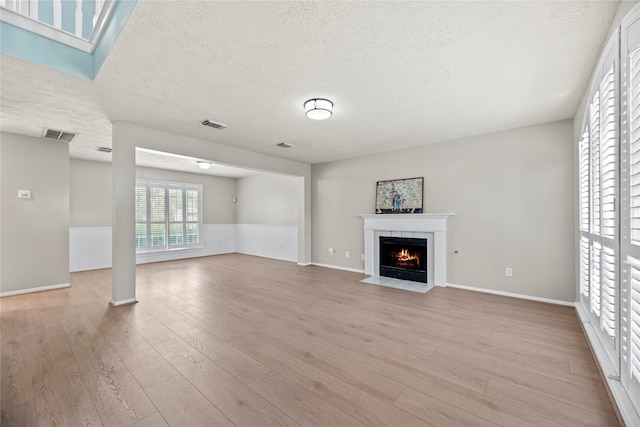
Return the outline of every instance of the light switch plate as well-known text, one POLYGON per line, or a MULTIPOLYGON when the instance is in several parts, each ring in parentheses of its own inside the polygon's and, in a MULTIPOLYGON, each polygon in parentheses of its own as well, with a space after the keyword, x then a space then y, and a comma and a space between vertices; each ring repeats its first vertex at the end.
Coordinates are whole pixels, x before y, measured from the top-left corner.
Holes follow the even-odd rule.
POLYGON ((30 199, 31 197, 31 191, 29 190, 19 190, 18 193, 18 198, 23 199, 30 199))

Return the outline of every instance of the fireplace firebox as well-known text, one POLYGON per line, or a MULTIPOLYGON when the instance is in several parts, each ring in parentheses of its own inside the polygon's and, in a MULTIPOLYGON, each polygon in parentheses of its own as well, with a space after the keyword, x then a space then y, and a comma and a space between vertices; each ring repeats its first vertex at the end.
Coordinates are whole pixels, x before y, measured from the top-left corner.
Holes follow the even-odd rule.
POLYGON ((405 280, 427 283, 427 239, 387 237, 380 236, 379 240, 380 268, 380 276, 390 277, 405 280))

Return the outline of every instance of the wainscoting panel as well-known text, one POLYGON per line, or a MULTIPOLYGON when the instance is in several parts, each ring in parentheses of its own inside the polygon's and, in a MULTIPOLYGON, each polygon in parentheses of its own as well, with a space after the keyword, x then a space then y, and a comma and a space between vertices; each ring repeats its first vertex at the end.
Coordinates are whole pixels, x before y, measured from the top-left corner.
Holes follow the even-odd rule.
MULTIPOLYGON (((138 254, 136 262, 139 264, 238 252, 245 254, 291 261, 297 261, 297 226, 262 225, 254 224, 203 224, 201 237, 202 247, 189 249, 164 252, 138 254)), ((112 268, 112 227, 72 227, 70 231, 70 272, 74 272, 106 268, 112 268)))
POLYGON ((298 229, 297 225, 274 225, 252 224, 237 224, 236 229, 237 233, 236 238, 237 245, 236 250, 239 253, 275 259, 291 261, 297 261, 298 253, 298 229))
POLYGON ((69 244, 70 258, 70 272, 99 269, 104 268, 110 268, 112 264, 112 227, 75 227, 70 229, 69 244))
MULTIPOLYGON (((112 227, 75 227, 70 229, 70 272, 74 272, 112 267, 112 227)), ((191 249, 145 254, 139 254, 136 259, 138 264, 188 258, 235 252, 236 224, 203 224, 202 239, 203 247, 191 249)))

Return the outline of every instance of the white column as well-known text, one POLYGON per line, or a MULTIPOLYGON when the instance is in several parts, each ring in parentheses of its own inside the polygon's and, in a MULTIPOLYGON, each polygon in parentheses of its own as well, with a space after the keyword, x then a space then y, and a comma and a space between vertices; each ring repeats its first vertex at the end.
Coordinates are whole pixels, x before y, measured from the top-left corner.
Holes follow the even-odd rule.
POLYGON ((114 123, 112 129, 112 182, 113 188, 112 243, 112 299, 110 303, 113 306, 125 305, 137 302, 135 290, 136 286, 135 216, 135 181, 136 177, 135 164, 135 144, 120 137, 120 123, 114 123))
POLYGON ((300 186, 298 220, 298 265, 310 265, 311 261, 311 183, 310 170, 306 175, 299 178, 300 182, 300 186))

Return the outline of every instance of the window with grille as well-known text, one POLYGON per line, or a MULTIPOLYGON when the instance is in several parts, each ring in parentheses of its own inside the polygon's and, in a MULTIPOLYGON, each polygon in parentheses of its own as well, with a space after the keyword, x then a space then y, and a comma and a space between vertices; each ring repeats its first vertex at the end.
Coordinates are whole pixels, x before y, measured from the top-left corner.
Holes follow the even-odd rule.
POLYGON ((147 251, 164 250, 184 248, 200 244, 201 216, 201 202, 202 186, 194 184, 185 184, 138 180, 136 184, 135 195, 135 214, 136 222, 135 233, 136 247, 138 251, 147 251))

